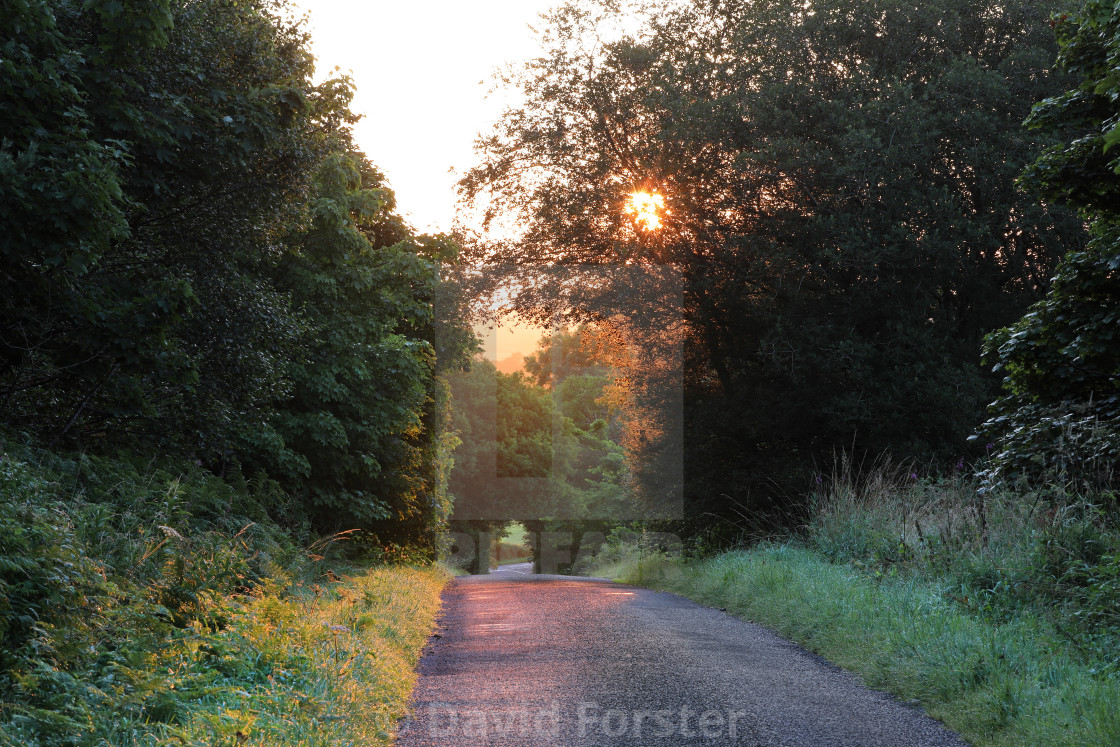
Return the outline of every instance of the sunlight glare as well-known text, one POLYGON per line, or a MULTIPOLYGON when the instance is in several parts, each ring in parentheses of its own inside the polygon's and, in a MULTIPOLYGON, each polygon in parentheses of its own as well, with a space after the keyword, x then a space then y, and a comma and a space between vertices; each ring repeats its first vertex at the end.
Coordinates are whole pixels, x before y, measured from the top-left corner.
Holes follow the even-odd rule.
POLYGON ((661 228, 662 222, 660 213, 668 214, 669 211, 665 209, 665 200, 663 196, 654 192, 637 191, 630 194, 625 210, 627 214, 632 215, 640 227, 647 231, 655 231, 661 228))

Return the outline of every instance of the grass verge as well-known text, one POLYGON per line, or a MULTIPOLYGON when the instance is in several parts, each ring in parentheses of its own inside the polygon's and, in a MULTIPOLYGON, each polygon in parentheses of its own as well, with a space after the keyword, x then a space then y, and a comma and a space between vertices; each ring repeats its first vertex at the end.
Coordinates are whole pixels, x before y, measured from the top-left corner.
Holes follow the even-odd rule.
POLYGON ((870 577, 845 565, 831 563, 813 551, 788 544, 727 553, 694 562, 655 557, 622 557, 591 572, 627 582, 671 591, 767 626, 858 675, 872 688, 889 691, 905 701, 914 702, 975 745, 1082 745, 1086 747, 1120 743, 1120 678, 1080 659, 1051 623, 1025 612, 1001 623, 972 615, 946 597, 940 585, 910 577, 870 577))
POLYGON ((200 636, 179 646, 176 670, 182 679, 200 684, 182 729, 168 728, 168 734, 189 745, 374 745, 390 743, 395 724, 404 715, 415 678, 415 667, 439 606, 439 593, 448 577, 442 569, 385 566, 344 573, 339 580, 325 586, 300 584, 285 599, 267 593, 246 603, 241 613, 219 634, 200 636))

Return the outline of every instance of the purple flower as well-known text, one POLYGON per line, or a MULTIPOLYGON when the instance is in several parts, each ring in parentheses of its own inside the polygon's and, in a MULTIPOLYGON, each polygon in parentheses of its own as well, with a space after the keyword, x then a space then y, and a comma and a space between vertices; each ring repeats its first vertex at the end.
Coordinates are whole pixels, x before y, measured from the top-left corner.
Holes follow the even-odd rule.
POLYGON ((994 443, 990 442, 986 444, 986 449, 989 453, 995 446, 994 443))
POLYGON ((916 473, 912 473, 911 472, 910 477, 912 480, 916 480, 918 479, 918 475, 916 473))
POLYGON ((955 466, 955 469, 959 471, 963 469, 964 467, 964 462, 963 457, 958 460, 958 461, 955 466))

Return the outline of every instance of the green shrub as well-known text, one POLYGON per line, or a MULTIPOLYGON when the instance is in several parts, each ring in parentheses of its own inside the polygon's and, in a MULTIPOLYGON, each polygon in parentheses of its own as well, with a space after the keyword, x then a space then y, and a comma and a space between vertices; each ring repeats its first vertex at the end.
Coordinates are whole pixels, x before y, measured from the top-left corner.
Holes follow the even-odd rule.
POLYGON ((0 450, 0 735, 20 744, 126 743, 158 727, 182 722, 189 705, 183 694, 203 692, 208 675, 176 669, 185 646, 225 627, 256 588, 282 582, 298 548, 276 525, 254 522, 240 512, 260 514, 254 489, 248 483, 230 484, 192 465, 173 473, 174 465, 133 464, 129 459, 62 455, 28 448, 0 450))
POLYGON ((423 559, 402 547, 382 548, 383 568, 351 568, 342 557, 352 532, 295 543, 290 532, 268 521, 261 507, 277 500, 276 485, 262 478, 222 480, 192 464, 138 462, 132 459, 62 455, 30 448, 0 447, 0 745, 126 745, 168 743, 195 746, 389 744, 394 721, 404 713, 418 655, 438 606, 444 571, 399 565, 423 559))
POLYGON ((814 498, 812 516, 806 531, 806 544, 832 561, 847 563, 874 576, 905 574, 938 582, 946 598, 971 612, 1001 623, 1026 612, 1050 621, 1082 657, 1096 662, 1100 672, 1119 669, 1113 653, 1120 640, 1120 517, 1113 495, 1104 492, 1091 499, 1050 486, 1027 493, 981 491, 979 482, 959 474, 938 478, 920 478, 912 470, 882 462, 859 480, 851 470, 840 470, 829 486, 814 498))

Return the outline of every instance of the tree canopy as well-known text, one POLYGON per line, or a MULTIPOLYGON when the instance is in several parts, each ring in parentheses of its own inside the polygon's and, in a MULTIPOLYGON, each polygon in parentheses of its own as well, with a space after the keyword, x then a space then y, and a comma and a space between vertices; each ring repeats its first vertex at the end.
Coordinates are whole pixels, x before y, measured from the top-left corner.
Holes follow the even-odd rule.
POLYGON ((532 276, 541 265, 671 265, 683 277, 686 484, 691 515, 729 514, 730 507, 780 508, 841 450, 949 460, 959 458, 997 383, 978 364, 985 333, 1014 319, 1046 289, 1057 257, 1086 240, 1076 216, 1017 192, 1014 178, 1047 141, 1043 135, 1020 127, 1034 101, 1060 91, 1066 79, 1049 68, 1055 49, 1044 12, 1035 3, 946 0, 903 7, 879 0, 800 2, 682 2, 646 9, 640 32, 607 36, 625 12, 614 3, 587 1, 566 4, 549 15, 542 56, 506 79, 525 100, 479 142, 480 162, 460 183, 464 196, 491 215, 515 212, 525 230, 517 241, 475 243, 469 256, 521 279, 516 308, 529 316, 567 307, 575 317, 598 314, 573 302, 571 286, 532 276), (661 196, 660 229, 650 230, 626 204, 636 192, 661 196))
POLYGON ((444 370, 466 364, 472 344, 465 332, 443 333, 434 314, 441 266, 455 258, 456 246, 446 237, 417 236, 394 211, 393 191, 352 141, 351 82, 342 76, 315 83, 307 33, 282 1, 168 0, 108 1, 14 0, 0 17, 0 254, 0 417, 8 430, 59 448, 180 455, 229 478, 248 470, 274 482, 297 508, 274 507, 324 530, 363 528, 386 541, 427 545, 450 509, 444 487, 451 443, 446 428, 444 370))
POLYGON ((1120 476, 1115 467, 1120 463, 1120 147, 1120 76, 1120 6, 1093 0, 1074 15, 1060 14, 1052 20, 1060 46, 1059 64, 1077 78, 1075 87, 1037 103, 1027 124, 1058 135, 1062 141, 1049 147, 1025 172, 1022 183, 1044 199, 1073 205, 1091 226, 1091 240, 1086 247, 1073 249, 1062 261, 1045 298, 1015 323, 988 338, 987 354, 1004 377, 1004 395, 994 403, 985 431, 996 443, 992 469, 986 474, 992 484, 1026 478, 1037 483, 1043 479, 1083 487, 1115 487, 1120 476))
MULTIPOLYGON (((502 373, 490 361, 476 357, 469 371, 451 377, 454 427, 463 443, 456 451, 449 486, 455 498, 455 516, 459 521, 490 522, 561 519, 611 518, 628 513, 619 509, 626 499, 627 472, 618 424, 619 412, 604 397, 610 379, 606 375, 566 370, 554 379, 552 388, 545 388, 520 372, 502 373)), ((578 350, 578 335, 563 334, 542 340, 542 348, 529 358, 546 361, 561 350, 578 350)))

